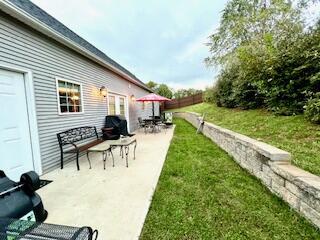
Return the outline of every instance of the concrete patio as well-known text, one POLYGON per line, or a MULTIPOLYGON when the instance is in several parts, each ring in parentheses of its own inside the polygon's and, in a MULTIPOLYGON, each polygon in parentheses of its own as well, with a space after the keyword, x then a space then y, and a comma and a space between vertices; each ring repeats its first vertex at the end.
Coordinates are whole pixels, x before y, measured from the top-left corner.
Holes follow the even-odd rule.
POLYGON ((81 170, 77 172, 75 162, 68 163, 63 170, 58 169, 42 176, 41 179, 53 180, 53 182, 37 191, 42 197, 45 208, 50 212, 46 222, 50 223, 77 226, 89 226, 100 231, 98 239, 104 240, 117 239, 125 240, 130 239, 138 239, 140 233, 150 204, 151 199, 159 178, 161 171, 173 134, 173 128, 164 132, 153 134, 146 134, 138 132, 136 136, 138 143, 136 151, 136 160, 133 160, 133 147, 130 147, 129 158, 129 168, 125 168, 125 160, 120 157, 118 148, 113 151, 115 159, 115 167, 113 168, 111 162, 111 158, 108 157, 106 170, 103 170, 102 154, 92 154, 92 169, 90 169, 85 155, 80 160, 81 170))

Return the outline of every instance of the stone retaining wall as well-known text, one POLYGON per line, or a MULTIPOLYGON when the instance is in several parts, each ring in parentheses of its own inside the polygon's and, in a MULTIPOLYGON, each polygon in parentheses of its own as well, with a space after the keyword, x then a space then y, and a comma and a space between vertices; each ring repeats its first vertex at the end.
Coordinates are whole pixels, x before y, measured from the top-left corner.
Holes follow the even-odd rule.
MULTIPOLYGON (((290 206, 309 220, 320 229, 320 177, 319 177, 290 164, 291 154, 268 144, 253 139, 243 135, 207 122, 205 122, 201 130, 204 135, 206 136, 232 156, 237 163, 261 180, 263 184, 267 186, 272 192, 287 202, 290 206)), ((181 113, 175 113, 175 116, 183 118, 197 128, 200 123, 200 115, 196 113, 186 112, 181 113)))

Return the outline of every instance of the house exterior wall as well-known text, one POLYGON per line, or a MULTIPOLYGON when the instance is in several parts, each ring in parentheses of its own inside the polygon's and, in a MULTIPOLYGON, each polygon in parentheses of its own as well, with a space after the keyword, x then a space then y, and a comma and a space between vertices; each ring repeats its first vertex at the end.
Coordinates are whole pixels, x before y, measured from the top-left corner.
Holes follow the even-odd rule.
POLYGON ((107 98, 100 96, 99 92, 100 86, 105 86, 109 91, 123 94, 127 96, 129 107, 129 120, 130 130, 133 131, 136 127, 138 116, 146 117, 152 114, 150 104, 143 109, 141 103, 133 102, 129 96, 134 95, 137 99, 149 93, 147 91, 127 81, 103 67, 58 43, 39 33, 20 22, 0 11, 0 65, 4 64, 24 68, 32 71, 35 96, 35 100, 38 129, 43 172, 47 172, 51 169, 55 168, 59 166, 60 154, 56 133, 72 128, 85 125, 96 126, 98 130, 103 126, 105 117, 108 111, 107 106, 107 98), (77 82, 82 84, 83 103, 84 113, 68 115, 59 115, 56 82, 56 77, 77 82))

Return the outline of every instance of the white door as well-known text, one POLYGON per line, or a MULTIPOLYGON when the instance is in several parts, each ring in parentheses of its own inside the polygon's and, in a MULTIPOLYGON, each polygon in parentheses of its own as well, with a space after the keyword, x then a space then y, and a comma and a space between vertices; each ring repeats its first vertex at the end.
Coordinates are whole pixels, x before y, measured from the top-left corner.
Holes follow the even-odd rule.
POLYGON ((19 180, 21 174, 27 171, 34 170, 32 150, 30 135, 28 112, 26 97, 25 83, 23 74, 2 70, 0 68, 0 169, 4 171, 6 175, 14 180, 19 180))

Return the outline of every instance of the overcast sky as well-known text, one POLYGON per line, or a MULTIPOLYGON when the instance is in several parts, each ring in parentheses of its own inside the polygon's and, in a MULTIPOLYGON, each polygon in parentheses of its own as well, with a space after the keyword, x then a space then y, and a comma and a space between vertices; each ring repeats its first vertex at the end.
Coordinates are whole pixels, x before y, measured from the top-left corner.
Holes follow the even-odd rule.
POLYGON ((203 62, 204 58, 208 55, 208 48, 204 45, 207 41, 207 37, 218 27, 221 12, 227 0, 67 0, 31 0, 79 35, 94 45, 145 82, 152 80, 159 83, 165 83, 174 89, 181 88, 205 88, 205 86, 212 85, 216 71, 212 69, 208 69, 203 62))

